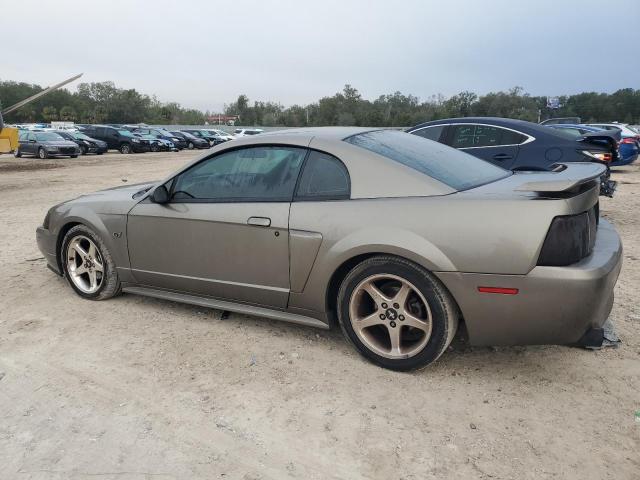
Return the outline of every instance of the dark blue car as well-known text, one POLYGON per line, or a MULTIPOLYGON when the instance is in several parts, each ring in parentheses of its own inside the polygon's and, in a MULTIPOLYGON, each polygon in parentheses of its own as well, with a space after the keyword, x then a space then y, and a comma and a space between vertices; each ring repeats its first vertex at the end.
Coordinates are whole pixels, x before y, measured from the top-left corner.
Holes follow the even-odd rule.
MULTIPOLYGON (((514 170, 550 170, 559 163, 595 161, 607 165, 618 160, 618 139, 615 133, 604 131, 585 134, 575 138, 546 126, 520 120, 489 117, 468 117, 437 120, 423 123, 410 128, 407 132, 454 147, 507 169, 514 170)), ((608 174, 603 179, 601 192, 606 195, 612 195, 615 183, 609 181, 608 174)))
MULTIPOLYGON (((619 159, 612 162, 609 166, 621 166, 628 165, 636 161, 640 152, 640 148, 635 137, 625 137, 623 136, 619 143, 619 159)), ((548 128, 553 128, 564 132, 573 137, 576 138, 588 133, 607 131, 601 128, 588 125, 574 124, 555 124, 553 125, 547 125, 548 128)))

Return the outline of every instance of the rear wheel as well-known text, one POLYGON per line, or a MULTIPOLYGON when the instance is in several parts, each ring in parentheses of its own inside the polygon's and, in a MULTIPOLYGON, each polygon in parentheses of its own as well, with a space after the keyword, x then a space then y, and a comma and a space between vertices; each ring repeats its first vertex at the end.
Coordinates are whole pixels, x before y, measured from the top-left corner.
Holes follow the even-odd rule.
POLYGON ((14 157, 19 158, 23 155, 22 154, 19 148, 19 146, 14 152, 14 157))
POLYGON ((351 270, 342 282, 338 295, 338 316, 343 333, 354 344, 361 354, 374 363, 386 368, 405 371, 423 367, 437 360, 447 348, 456 332, 458 323, 458 312, 454 300, 438 279, 425 269, 404 259, 391 256, 378 256, 363 261, 351 270))
POLYGON ((100 237, 91 229, 83 225, 77 225, 69 230, 63 240, 60 255, 64 274, 72 288, 82 297, 95 300, 101 300, 113 297, 120 292, 120 284, 114 262, 109 251, 100 237))
POLYGON ((131 147, 129 144, 125 143, 121 145, 119 150, 121 154, 130 154, 131 152, 131 147))

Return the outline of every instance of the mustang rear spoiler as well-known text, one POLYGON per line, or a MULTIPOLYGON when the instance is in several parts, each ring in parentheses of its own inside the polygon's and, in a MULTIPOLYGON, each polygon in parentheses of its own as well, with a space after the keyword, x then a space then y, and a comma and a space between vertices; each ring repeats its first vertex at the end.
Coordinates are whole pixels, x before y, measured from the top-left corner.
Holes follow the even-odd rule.
POLYGON ((560 192, 572 190, 595 179, 602 177, 607 171, 606 166, 602 164, 593 162, 573 162, 565 164, 558 164, 552 171, 544 172, 526 172, 518 171, 513 174, 520 176, 523 181, 515 190, 519 191, 542 192, 560 192))

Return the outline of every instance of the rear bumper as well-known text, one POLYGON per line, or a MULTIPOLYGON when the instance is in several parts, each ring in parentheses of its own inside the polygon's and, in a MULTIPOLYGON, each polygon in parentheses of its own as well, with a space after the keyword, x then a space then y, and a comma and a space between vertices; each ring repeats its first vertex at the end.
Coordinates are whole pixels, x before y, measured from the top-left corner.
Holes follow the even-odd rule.
POLYGON ((36 238, 38 246, 46 261, 49 268, 59 275, 63 275, 58 264, 56 253, 56 246, 57 240, 56 236, 42 226, 39 226, 36 231, 36 238))
POLYGON ((482 345, 577 344, 588 331, 602 327, 612 308, 614 296, 613 292, 622 264, 622 243, 613 225, 601 218, 593 254, 580 262, 567 267, 535 267, 526 275, 505 275, 447 272, 436 273, 456 299, 464 317, 471 344, 482 345), (520 291, 515 295, 478 293, 479 286, 516 288, 520 291))

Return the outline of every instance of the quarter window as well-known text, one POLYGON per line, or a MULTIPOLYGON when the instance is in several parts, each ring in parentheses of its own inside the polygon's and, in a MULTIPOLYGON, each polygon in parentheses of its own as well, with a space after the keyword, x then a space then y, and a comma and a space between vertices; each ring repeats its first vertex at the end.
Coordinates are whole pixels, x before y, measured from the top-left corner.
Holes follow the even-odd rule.
POLYGON ((447 125, 439 125, 437 126, 433 126, 419 129, 411 132, 411 133, 433 141, 440 141, 443 133, 447 125))
POLYGON ((172 201, 187 202, 272 201, 270 202, 291 201, 300 169, 307 150, 302 148, 276 146, 261 146, 234 150, 220 154, 199 163, 177 177, 172 188, 172 201))
POLYGON ((463 124, 459 125, 452 125, 451 144, 454 148, 486 147, 506 145, 516 145, 524 142, 526 136, 510 130, 492 126, 469 124, 463 124))
POLYGON ((296 199, 301 200, 329 200, 348 199, 350 196, 350 179, 347 169, 341 161, 334 157, 325 153, 315 151, 311 151, 307 159, 300 181, 296 195, 296 199))

